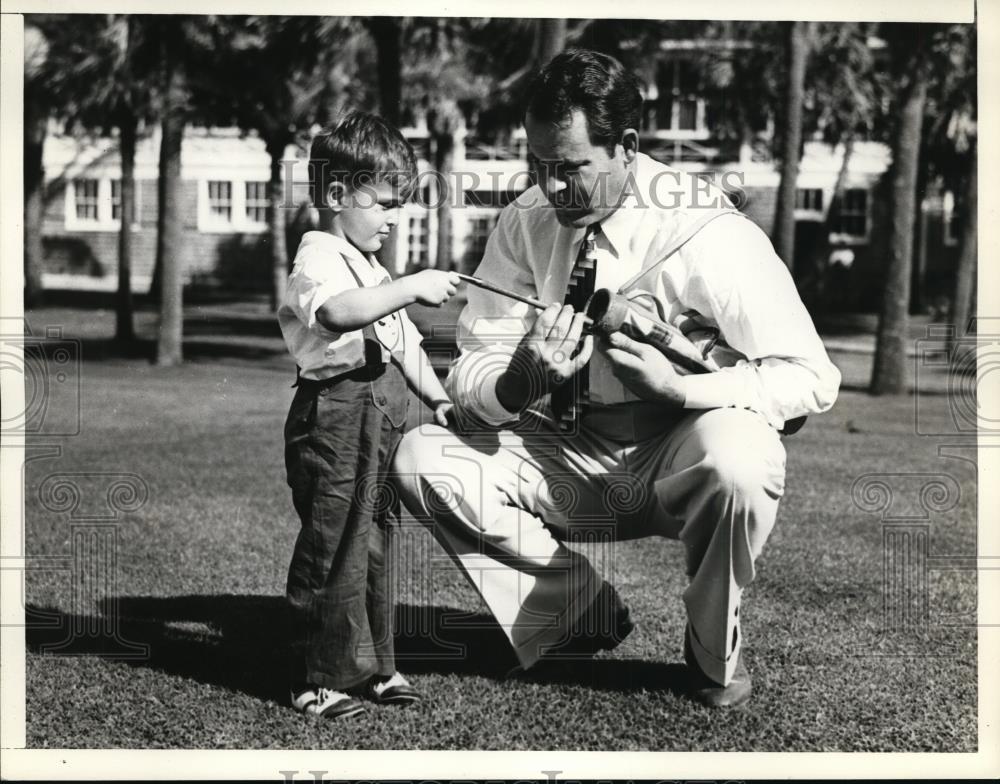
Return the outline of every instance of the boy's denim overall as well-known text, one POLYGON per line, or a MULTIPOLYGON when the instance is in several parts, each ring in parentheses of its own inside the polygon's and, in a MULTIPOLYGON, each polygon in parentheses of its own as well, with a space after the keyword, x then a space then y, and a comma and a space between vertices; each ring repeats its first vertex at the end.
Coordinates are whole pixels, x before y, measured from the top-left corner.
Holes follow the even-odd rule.
POLYGON ((292 609, 294 650, 292 681, 341 690, 360 685, 374 674, 389 676, 395 671, 392 630, 393 604, 388 564, 389 524, 398 516, 398 500, 386 483, 386 475, 406 422, 408 403, 407 383, 396 360, 383 364, 372 326, 365 327, 366 366, 323 382, 300 379, 285 425, 285 454, 287 477, 301 524, 288 574, 287 595, 292 609))

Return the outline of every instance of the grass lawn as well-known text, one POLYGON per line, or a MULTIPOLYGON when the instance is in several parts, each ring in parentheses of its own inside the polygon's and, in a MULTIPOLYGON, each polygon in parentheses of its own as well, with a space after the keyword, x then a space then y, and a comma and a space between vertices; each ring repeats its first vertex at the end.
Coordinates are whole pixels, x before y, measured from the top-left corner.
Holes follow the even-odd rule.
MULTIPOLYGON (((399 666, 428 697, 412 709, 373 708, 360 718, 339 722, 304 719, 286 706, 280 609, 288 560, 298 525, 283 476, 282 427, 294 371, 267 320, 195 307, 188 313, 188 363, 177 369, 158 369, 142 358, 118 359, 105 350, 113 319, 106 311, 38 310, 27 317, 35 335, 56 324, 83 343, 79 436, 30 438, 25 488, 28 554, 39 567, 26 572, 28 747, 673 750, 727 751, 973 751, 976 746, 976 573, 932 568, 928 576, 928 625, 919 639, 879 638, 883 627, 883 528, 879 515, 852 502, 851 484, 864 473, 892 473, 894 515, 919 515, 920 474, 947 474, 961 490, 960 504, 929 516, 931 556, 971 556, 977 547, 974 464, 938 454, 938 445, 957 440, 915 435, 914 398, 872 398, 861 392, 871 357, 850 352, 832 355, 844 370, 846 388, 834 409, 788 439, 787 495, 743 606, 743 630, 756 693, 750 705, 732 712, 712 713, 682 698, 683 553, 679 543, 654 538, 616 545, 613 578, 639 625, 619 649, 588 662, 568 663, 556 680, 503 682, 496 667, 503 645, 473 590, 450 568, 426 530, 404 520, 400 545, 399 666), (74 528, 52 495, 40 501, 46 477, 73 472, 82 492, 76 524, 100 514, 112 473, 137 474, 148 489, 148 500, 118 520, 115 555, 99 551, 105 568, 81 581, 71 579, 74 528), (117 630, 118 641, 92 632, 102 626, 117 630)), ((943 396, 927 394, 935 405, 920 427, 943 433, 951 429, 943 396)), ((72 424, 76 409, 65 401, 46 412, 46 425, 72 424)), ((151 336, 151 314, 139 314, 139 334, 151 336)), ((414 406, 414 422, 427 413, 414 406)))

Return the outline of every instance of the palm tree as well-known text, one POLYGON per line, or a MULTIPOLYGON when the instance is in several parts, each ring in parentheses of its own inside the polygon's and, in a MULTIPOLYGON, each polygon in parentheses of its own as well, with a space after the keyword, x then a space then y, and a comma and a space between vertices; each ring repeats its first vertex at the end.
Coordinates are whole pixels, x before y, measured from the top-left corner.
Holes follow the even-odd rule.
POLYGON ((898 126, 893 140, 891 175, 892 215, 888 264, 878 328, 873 374, 870 387, 871 394, 899 394, 907 391, 907 352, 914 229, 917 204, 918 161, 929 77, 930 25, 891 25, 888 33, 898 71, 900 88, 897 98, 898 126))
POLYGON ((186 255, 183 239, 181 153, 185 127, 196 108, 212 107, 214 95, 232 86, 217 82, 217 73, 212 66, 219 43, 216 18, 176 15, 149 17, 143 20, 151 52, 155 52, 159 81, 158 96, 161 138, 159 158, 157 238, 154 277, 150 292, 159 297, 160 315, 155 361, 160 366, 173 366, 183 362, 183 290, 186 255))
MULTIPOLYGON (((393 125, 398 127, 402 121, 402 21, 399 17, 381 16, 365 18, 364 23, 370 35, 375 48, 378 91, 378 105, 380 114, 393 125)), ((399 231, 392 231, 386 239, 378 253, 381 263, 390 269, 394 267, 398 247, 399 231)))
POLYGON ((953 25, 935 37, 931 83, 928 93, 928 120, 926 152, 929 179, 936 180, 954 195, 960 222, 959 252, 950 307, 950 320, 955 326, 957 339, 961 337, 968 324, 975 292, 978 216, 978 182, 976 28, 972 25, 953 25))
POLYGON ((44 204, 44 187, 43 150, 52 99, 48 81, 49 40, 42 28, 29 17, 25 24, 24 39, 24 227, 24 303, 27 308, 40 303, 43 291, 41 272, 43 258, 42 227, 44 204))
POLYGON ((220 113, 231 116, 241 128, 258 132, 270 159, 270 173, 268 185, 268 222, 272 272, 271 305, 275 310, 283 297, 288 273, 285 209, 290 206, 290 194, 284 192, 284 155, 288 146, 300 140, 314 124, 329 122, 349 103, 364 102, 363 81, 356 78, 358 54, 361 47, 358 24, 348 17, 228 17, 219 22, 224 28, 225 47, 216 65, 224 71, 219 78, 244 87, 221 96, 220 113))
POLYGON ((121 170, 120 189, 120 223, 118 249, 118 290, 116 298, 116 341, 125 346, 134 340, 133 307, 131 284, 131 234, 134 221, 135 155, 140 126, 153 116, 151 94, 155 71, 141 53, 144 46, 143 24, 134 16, 109 14, 76 17, 71 27, 72 38, 52 74, 52 84, 63 98, 61 112, 71 123, 89 129, 107 131, 110 125, 118 131, 121 170))
POLYGON ((797 21, 788 24, 788 75, 784 102, 781 163, 781 174, 777 197, 777 203, 773 234, 773 240, 776 252, 791 270, 794 265, 795 223, 794 215, 798 173, 802 141, 802 122, 807 62, 816 24, 797 21))

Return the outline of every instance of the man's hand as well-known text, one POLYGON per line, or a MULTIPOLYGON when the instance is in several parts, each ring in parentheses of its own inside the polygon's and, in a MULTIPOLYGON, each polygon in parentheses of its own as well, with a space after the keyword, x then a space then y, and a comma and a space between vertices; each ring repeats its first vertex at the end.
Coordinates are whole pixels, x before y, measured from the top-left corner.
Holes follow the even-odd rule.
POLYGON ((609 359, 614 376, 641 399, 683 408, 686 398, 684 387, 684 377, 678 374, 670 360, 653 346, 632 339, 620 332, 614 332, 599 344, 599 350, 609 359))
POLYGON ((565 382, 589 362, 594 347, 593 336, 588 335, 580 342, 586 314, 574 312, 572 306, 552 304, 542 312, 517 347, 508 368, 498 380, 496 392, 500 403, 511 412, 520 411, 554 387, 565 382))

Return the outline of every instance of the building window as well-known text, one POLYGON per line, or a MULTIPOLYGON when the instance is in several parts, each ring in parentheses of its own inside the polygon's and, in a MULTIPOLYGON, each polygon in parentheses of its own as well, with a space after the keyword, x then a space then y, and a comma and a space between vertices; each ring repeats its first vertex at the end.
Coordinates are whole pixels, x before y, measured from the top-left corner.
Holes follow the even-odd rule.
POLYGON ((466 264, 472 266, 477 265, 483 259, 488 239, 496 223, 498 214, 470 217, 469 228, 466 243, 466 264))
POLYGON ((227 181, 208 181, 208 191, 209 211, 211 216, 222 220, 228 223, 232 221, 232 183, 227 181))
MULTIPOLYGON (((120 222, 122 213, 121 190, 121 180, 111 180, 111 217, 113 221, 120 222)), ((134 181, 132 195, 132 218, 133 224, 139 223, 138 201, 137 196, 139 188, 139 183, 134 181)))
POLYGON ((76 179, 73 184, 75 208, 75 216, 77 220, 95 222, 99 221, 99 201, 98 194, 100 182, 96 179, 76 179))
POLYGON ((408 267, 427 267, 430 261, 429 246, 428 216, 426 213, 421 215, 410 215, 408 222, 408 267))
POLYGON ((823 208, 823 191, 819 188, 798 188, 796 192, 795 209, 810 212, 822 212, 823 208))
POLYGON ((647 117, 656 127, 648 129, 668 134, 677 134, 683 138, 701 137, 708 132, 705 123, 705 100, 700 94, 700 86, 697 71, 692 61, 682 58, 676 58, 662 63, 658 75, 658 84, 650 91, 656 95, 655 104, 655 111, 647 117))
POLYGON ((868 235, 868 190, 863 188, 850 188, 845 191, 836 224, 835 233, 849 239, 866 239, 868 235))
POLYGON ((245 185, 245 214, 248 221, 256 223, 266 223, 267 219, 268 199, 268 183, 260 181, 247 181, 245 185))

